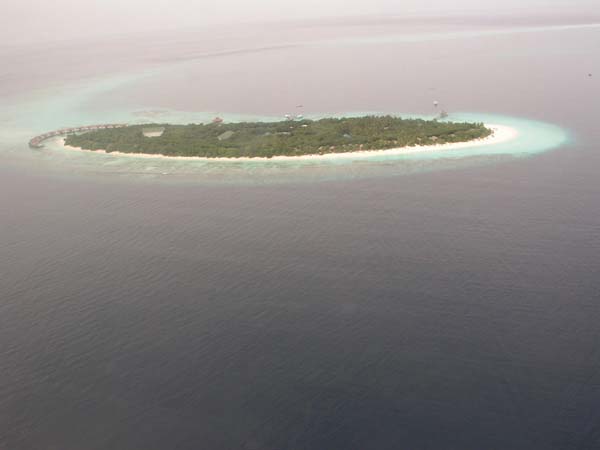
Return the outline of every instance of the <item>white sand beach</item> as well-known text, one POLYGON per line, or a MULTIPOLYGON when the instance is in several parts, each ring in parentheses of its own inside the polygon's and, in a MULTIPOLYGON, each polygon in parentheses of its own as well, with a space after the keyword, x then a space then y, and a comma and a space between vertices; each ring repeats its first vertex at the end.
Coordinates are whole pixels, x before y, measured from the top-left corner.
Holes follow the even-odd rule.
POLYGON ((218 157, 214 158, 187 156, 171 156, 160 154, 126 153, 122 152, 107 152, 103 150, 87 150, 66 145, 64 137, 58 138, 58 144, 68 150, 101 153, 118 156, 141 158, 166 158, 176 160, 195 160, 240 162, 247 161, 271 161, 302 160, 322 160, 367 158, 375 156, 389 156, 429 152, 436 152, 494 145, 507 142, 517 138, 519 133, 516 129, 505 125, 491 124, 484 125, 494 132, 488 137, 466 142, 438 144, 434 145, 412 146, 380 150, 368 150, 343 153, 331 153, 295 156, 275 156, 271 158, 261 157, 218 157))

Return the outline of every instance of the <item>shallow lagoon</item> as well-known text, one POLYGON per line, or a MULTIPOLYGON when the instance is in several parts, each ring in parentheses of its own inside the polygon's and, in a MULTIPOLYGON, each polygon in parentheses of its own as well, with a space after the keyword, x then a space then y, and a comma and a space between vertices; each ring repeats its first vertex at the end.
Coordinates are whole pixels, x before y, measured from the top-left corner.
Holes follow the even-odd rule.
MULTIPOLYGON (((349 26, 358 36, 344 36, 349 30, 342 27, 334 38, 329 31, 320 38, 298 39, 287 33, 280 35, 281 45, 248 44, 241 48, 234 39, 214 44, 234 47, 197 53, 156 64, 145 63, 116 75, 98 76, 34 91, 5 103, 0 107, 0 135, 4 143, 0 151, 11 151, 10 164, 41 164, 47 170, 92 173, 180 178, 202 181, 300 181, 307 173, 309 180, 380 176, 488 163, 513 157, 531 156, 567 144, 571 131, 533 116, 504 113, 505 107, 500 99, 489 100, 482 110, 492 111, 494 103, 499 105, 497 113, 464 113, 452 111, 450 119, 504 124, 519 129, 519 140, 497 146, 395 156, 377 155, 356 162, 353 158, 325 161, 220 162, 145 161, 106 155, 86 154, 76 155, 49 145, 41 152, 31 152, 22 145, 33 135, 58 128, 105 122, 147 123, 152 122, 187 123, 209 121, 217 114, 231 121, 278 120, 283 116, 265 112, 285 108, 272 97, 264 78, 276 88, 284 86, 280 80, 290 79, 287 88, 299 98, 308 97, 306 117, 382 114, 393 114, 429 118, 434 117, 432 107, 424 108, 422 103, 441 98, 443 104, 451 103, 450 85, 444 87, 453 72, 473 66, 473 76, 465 72, 463 78, 477 87, 482 81, 477 73, 481 68, 468 59, 468 52, 478 52, 481 46, 498 41, 497 60, 506 60, 504 41, 517 40, 524 43, 519 51, 511 50, 515 59, 532 53, 538 38, 547 39, 550 44, 568 34, 593 36, 599 25, 583 23, 574 25, 544 24, 512 27, 493 25, 466 30, 453 24, 446 33, 431 33, 440 27, 408 26, 400 34, 396 28, 384 27, 376 28, 349 26), (311 83, 336 82, 325 71, 315 75, 307 70, 317 61, 325 67, 337 64, 348 80, 348 88, 356 89, 355 83, 369 74, 356 74, 352 68, 354 51, 361 51, 366 63, 379 67, 382 84, 393 83, 388 67, 391 63, 370 50, 378 45, 381 53, 400 51, 423 67, 416 67, 420 77, 408 74, 400 67, 398 83, 411 83, 407 86, 397 85, 399 93, 423 90, 416 95, 398 97, 396 93, 389 95, 379 91, 370 93, 369 104, 380 103, 385 109, 341 109, 344 103, 356 103, 347 97, 332 104, 326 95, 313 99, 313 91, 307 91, 311 83), (248 76, 255 87, 255 93, 237 88, 239 74, 232 71, 236 64, 244 66, 253 59, 269 68, 271 75, 260 65, 250 68, 248 76), (211 107, 219 103, 230 111, 190 110, 190 98, 211 107), (439 52, 454 47, 462 49, 466 56, 454 62, 439 52), (293 60, 291 67, 279 62, 286 51, 293 60), (255 113, 247 111, 260 95, 267 101, 257 103, 255 113), (424 60, 421 52, 434 48, 432 60, 424 60), (245 112, 232 112, 236 102, 244 105, 245 112), (418 110, 429 109, 429 113, 411 114, 411 106, 418 110), (207 78, 207 82, 200 85, 191 81, 198 77, 207 78), (179 86, 191 86, 191 92, 180 92, 179 86), (448 74, 441 77, 435 71, 441 68, 448 74), (341 170, 339 165, 361 166, 341 170), (320 106, 336 107, 317 112, 320 106), (174 108, 178 103, 187 110, 174 108), (172 104, 166 108, 165 99, 172 104)), ((482 107, 463 98, 452 100, 464 111, 471 107, 482 107)), ((484 96, 494 95, 493 82, 500 74, 489 73, 490 90, 484 96)), ((334 87, 327 96, 339 96, 334 87)), ((300 37, 307 38, 301 28, 300 37)))
MULTIPOLYGON (((13 111, 19 111, 9 124, 11 128, 0 130, 6 137, 5 142, 10 143, 22 153, 18 156, 35 164, 42 162, 49 165, 52 170, 66 169, 92 173, 111 173, 160 178, 167 176, 189 180, 205 181, 250 182, 257 179, 261 181, 300 181, 306 173, 311 181, 321 178, 328 179, 410 173, 426 170, 439 170, 463 165, 492 163, 500 158, 530 156, 560 147, 568 141, 568 132, 558 126, 534 120, 493 114, 453 113, 448 120, 491 123, 508 126, 518 131, 518 137, 506 143, 457 149, 397 155, 373 155, 356 158, 348 155, 337 159, 229 161, 149 159, 132 155, 124 156, 66 150, 55 141, 47 141, 43 149, 26 151, 24 143, 35 133, 63 127, 99 123, 149 123, 153 122, 186 124, 211 121, 215 114, 210 112, 184 112, 148 107, 141 111, 101 111, 90 114, 80 106, 132 79, 101 80, 84 88, 72 87, 64 93, 24 103, 24 107, 14 107, 13 111), (344 169, 339 166, 358 165, 359 168, 344 169), (26 122, 34 116, 32 123, 26 122)), ((391 114, 399 116, 430 119, 434 116, 385 111, 361 111, 330 114, 326 113, 307 114, 306 118, 315 119, 326 117, 358 117, 366 115, 391 114)), ((227 121, 278 121, 281 117, 227 113, 221 114, 227 121)))

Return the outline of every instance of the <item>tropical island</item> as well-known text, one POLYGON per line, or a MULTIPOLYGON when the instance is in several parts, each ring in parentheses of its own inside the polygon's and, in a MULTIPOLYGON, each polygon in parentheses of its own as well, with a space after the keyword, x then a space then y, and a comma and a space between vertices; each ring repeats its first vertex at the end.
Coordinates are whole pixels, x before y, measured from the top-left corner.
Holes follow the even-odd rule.
POLYGON ((326 118, 318 120, 288 120, 276 122, 254 122, 224 123, 220 118, 208 124, 190 124, 186 125, 156 124, 136 125, 103 129, 68 135, 65 139, 65 145, 85 150, 164 156, 221 158, 269 158, 280 156, 320 155, 334 153, 345 153, 469 142, 483 139, 492 135, 493 131, 481 123, 455 122, 418 119, 407 119, 391 116, 367 116, 355 118, 326 118))

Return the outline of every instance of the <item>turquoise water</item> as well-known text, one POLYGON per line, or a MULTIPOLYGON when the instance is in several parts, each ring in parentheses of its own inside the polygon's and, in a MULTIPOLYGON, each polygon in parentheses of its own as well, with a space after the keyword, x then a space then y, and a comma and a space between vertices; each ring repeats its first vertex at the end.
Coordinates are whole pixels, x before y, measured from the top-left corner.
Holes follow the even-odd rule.
MULTIPOLYGON (((461 99, 456 110, 475 111, 484 107, 488 112, 451 112, 450 120, 478 121, 509 126, 518 130, 518 138, 504 143, 459 149, 396 155, 383 154, 357 158, 350 157, 316 160, 198 161, 164 160, 67 151, 49 142, 44 149, 31 151, 26 144, 32 136, 58 128, 108 122, 145 123, 151 122, 190 123, 208 121, 218 114, 229 121, 281 120, 281 116, 256 109, 256 114, 221 111, 210 110, 201 104, 198 111, 177 107, 185 93, 171 92, 172 104, 154 104, 153 92, 165 91, 168 95, 177 81, 170 77, 179 73, 210 77, 213 68, 222 80, 214 89, 228 90, 239 76, 231 72, 227 61, 240 59, 239 65, 245 67, 247 55, 251 54, 251 61, 273 67, 271 84, 282 78, 277 71, 277 52, 290 52, 299 63, 292 70, 284 67, 284 76, 310 82, 310 75, 302 69, 316 63, 326 67, 328 59, 334 58, 342 68, 346 61, 343 47, 361 49, 365 61, 370 57, 365 45, 381 45, 389 51, 392 44, 401 44, 395 51, 405 53, 407 45, 418 45, 412 53, 419 75, 411 81, 416 91, 426 90, 428 99, 450 97, 443 87, 444 77, 436 76, 440 67, 446 71, 457 70, 470 63, 469 52, 477 52, 477 47, 470 47, 476 38, 508 39, 519 34, 530 40, 537 35, 548 37, 551 31, 557 40, 563 33, 579 33, 585 39, 598 28, 597 24, 516 27, 504 29, 455 30, 437 34, 426 32, 315 39, 293 42, 293 48, 285 49, 258 46, 232 52, 201 52, 192 57, 156 64, 110 76, 92 78, 66 84, 46 87, 0 105, 0 153, 11 156, 4 159, 7 164, 41 167, 43 171, 74 174, 128 175, 134 177, 186 178, 195 181, 293 181, 397 175, 475 165, 483 165, 519 157, 530 157, 566 145, 573 137, 566 127, 520 115, 492 113, 495 104, 502 100, 493 97, 476 102, 461 99), (436 56, 432 61, 420 61, 421 45, 440 45, 444 54, 453 47, 442 47, 453 40, 462 41, 466 57, 455 62, 436 56), (134 93, 144 89, 152 91, 137 97, 134 93), (118 102, 102 102, 103 98, 122 99, 118 102)), ((422 108, 419 103, 401 104, 412 97, 402 96, 395 106, 393 86, 389 85, 390 93, 373 91, 374 86, 365 86, 378 109, 356 109, 349 102, 335 103, 336 110, 315 104, 304 116, 311 118, 330 116, 359 116, 367 114, 394 114, 409 117, 432 118, 431 114, 409 114, 422 108)), ((273 98, 265 102, 278 108, 286 102, 273 98)), ((261 96, 260 78, 254 77, 256 97, 261 96)), ((194 93, 201 101, 210 93, 210 89, 194 93)), ((361 73, 355 74, 346 67, 346 76, 361 79, 361 73)), ((397 80, 399 92, 405 92, 407 83, 397 80)), ((466 74, 474 85, 480 82, 475 75, 466 74)), ((499 46, 495 54, 505 55, 506 48, 499 46)), ((519 51, 510 46, 510 54, 519 57, 519 51)), ((298 97, 310 96, 300 89, 298 97)), ((493 83, 489 79, 493 74, 488 73, 485 83, 493 83)), ((393 83, 394 79, 386 78, 384 83, 393 83)), ((446 91, 457 90, 451 84, 446 91)), ((487 89, 485 95, 493 93, 494 89, 487 89)), ((403 76, 401 64, 397 72, 403 76)), ((263 79, 266 72, 258 71, 263 79)), ((372 64, 384 62, 375 59, 372 64)))
MULTIPOLYGON (((96 99, 116 89, 122 89, 145 78, 157 76, 157 71, 102 79, 79 85, 60 88, 4 107, 2 113, 4 126, 0 127, 0 135, 6 144, 1 151, 8 151, 20 162, 45 165, 49 170, 137 175, 144 177, 183 177, 200 181, 271 181, 336 178, 381 176, 451 168, 464 165, 492 163, 504 158, 530 156, 560 147, 569 141, 569 132, 556 125, 524 118, 486 113, 453 113, 449 119, 457 121, 475 121, 510 126, 518 131, 518 137, 508 142, 457 149, 396 155, 384 154, 358 158, 350 156, 335 159, 228 161, 157 159, 129 156, 118 156, 99 153, 68 151, 49 140, 42 150, 31 150, 26 146, 29 138, 39 133, 63 127, 110 122, 143 123, 153 122, 186 123, 206 122, 215 116, 216 112, 185 112, 149 106, 136 105, 130 109, 94 109, 85 107, 96 99)), ((369 114, 393 114, 405 117, 433 118, 432 116, 385 111, 351 111, 343 113, 313 113, 306 116, 315 119, 328 116, 361 116, 369 114)), ((278 116, 220 113, 228 121, 271 121, 282 120, 278 116)))

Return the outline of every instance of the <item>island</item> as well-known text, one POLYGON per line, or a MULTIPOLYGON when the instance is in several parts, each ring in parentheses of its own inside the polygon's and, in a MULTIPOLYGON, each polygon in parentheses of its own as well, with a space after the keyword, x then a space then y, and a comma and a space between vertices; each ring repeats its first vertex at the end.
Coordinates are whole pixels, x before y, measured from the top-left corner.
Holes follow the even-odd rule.
POLYGON ((302 119, 273 122, 250 122, 224 123, 221 118, 207 124, 176 125, 172 124, 148 124, 106 128, 67 135, 65 139, 65 145, 85 150, 180 157, 229 158, 269 158, 283 156, 321 155, 333 153, 346 153, 469 142, 483 139, 492 135, 493 131, 481 123, 458 122, 395 117, 387 115, 344 118, 325 118, 317 120, 302 119))

